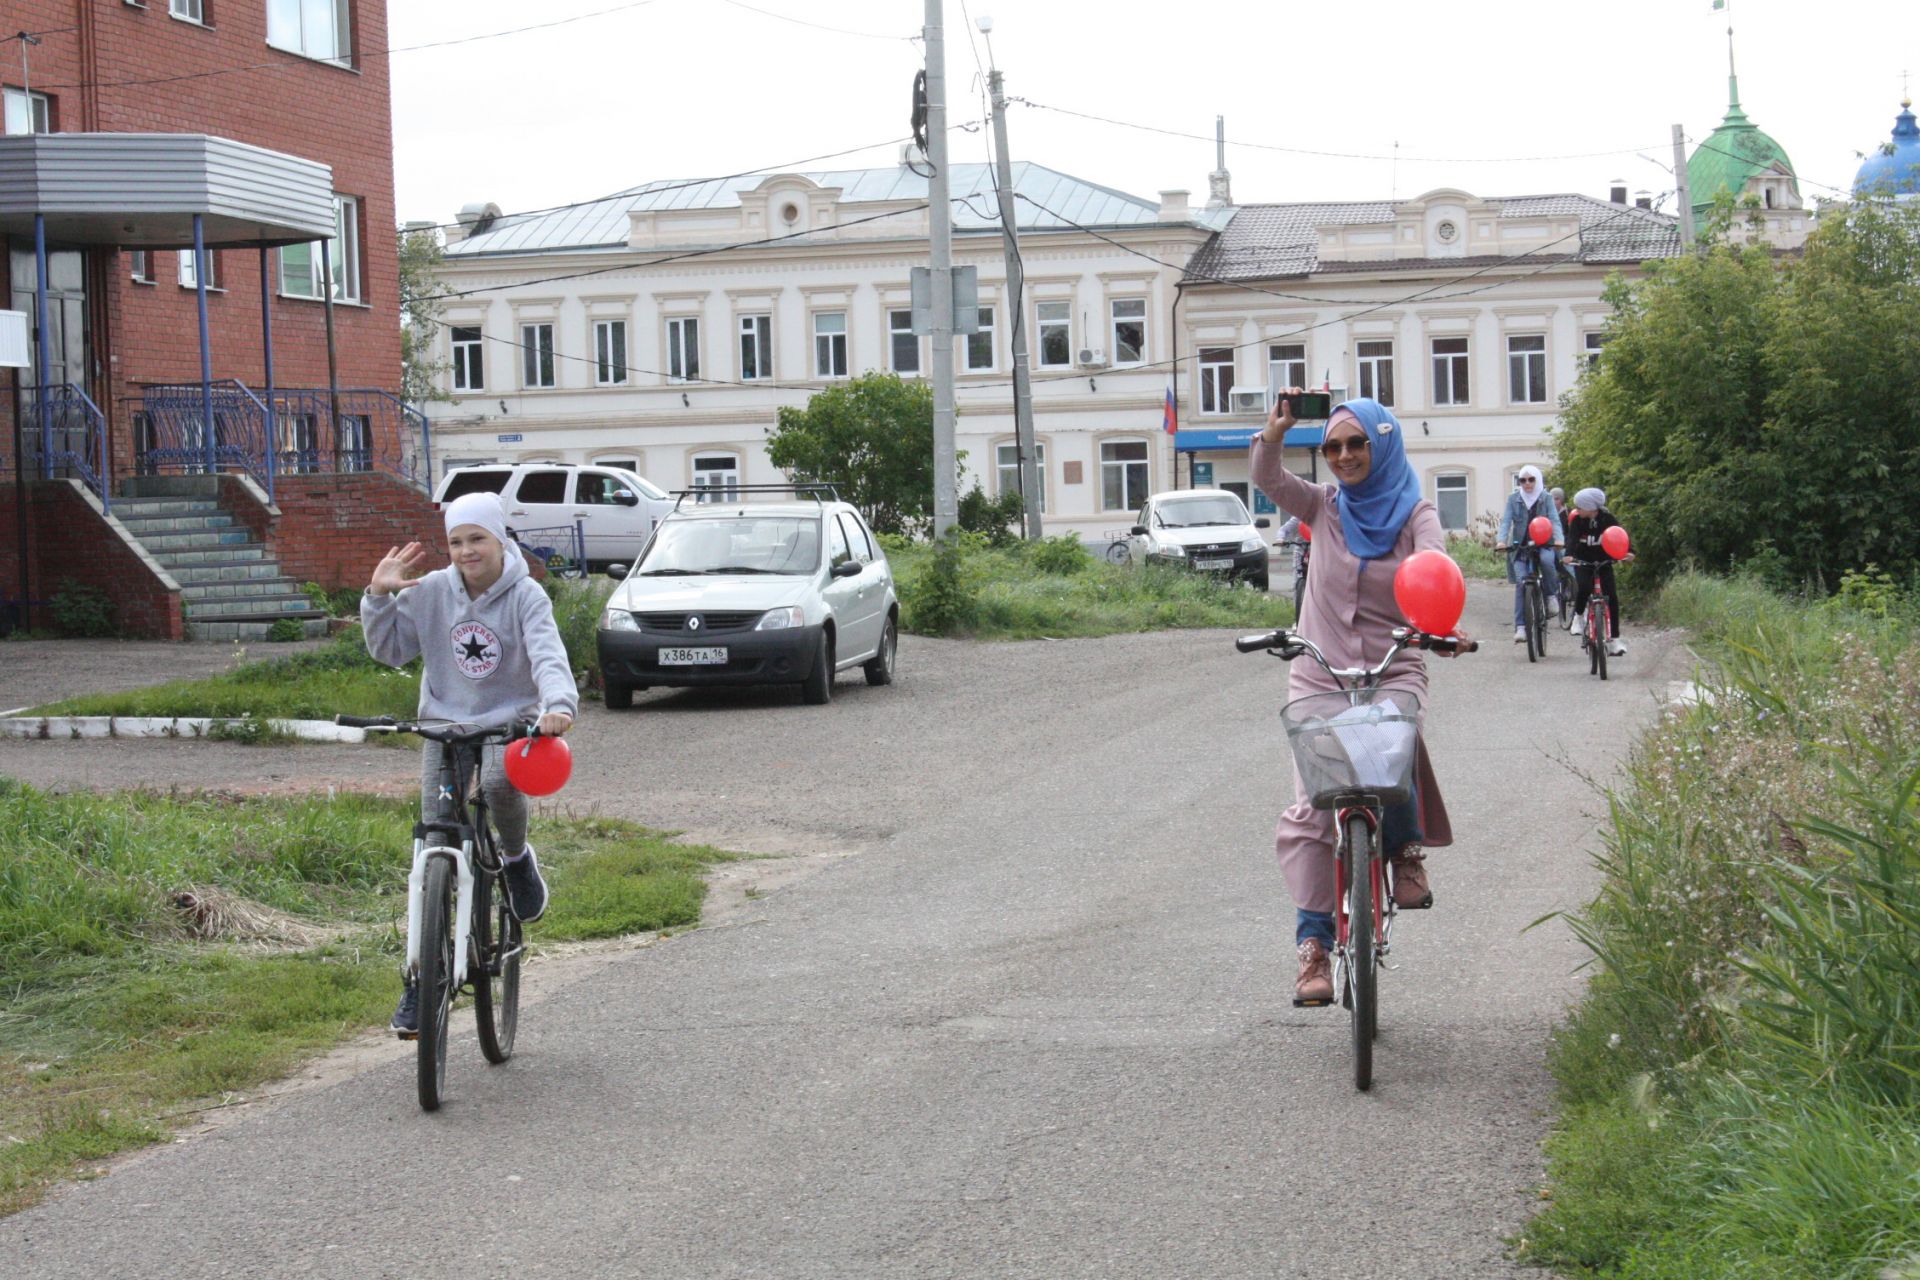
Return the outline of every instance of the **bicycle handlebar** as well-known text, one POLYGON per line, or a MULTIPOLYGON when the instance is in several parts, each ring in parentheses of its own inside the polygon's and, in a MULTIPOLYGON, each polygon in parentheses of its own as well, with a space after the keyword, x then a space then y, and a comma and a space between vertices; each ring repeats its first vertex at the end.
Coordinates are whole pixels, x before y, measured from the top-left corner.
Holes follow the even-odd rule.
POLYGON ((1457 636, 1432 637, 1410 627, 1399 627, 1391 633, 1395 643, 1384 658, 1373 668, 1335 668, 1312 640, 1283 628, 1266 633, 1239 637, 1234 642, 1237 650, 1244 653, 1266 650, 1287 661, 1303 656, 1311 656, 1336 679, 1369 682, 1377 680, 1404 649, 1413 648, 1445 654, 1476 652, 1479 646, 1477 641, 1464 640, 1457 636))
POLYGON ((365 717, 337 714, 333 722, 340 727, 354 727, 384 732, 409 733, 443 743, 474 743, 496 738, 503 740, 540 736, 538 725, 516 720, 497 726, 474 726, 470 722, 403 720, 390 716, 365 717))

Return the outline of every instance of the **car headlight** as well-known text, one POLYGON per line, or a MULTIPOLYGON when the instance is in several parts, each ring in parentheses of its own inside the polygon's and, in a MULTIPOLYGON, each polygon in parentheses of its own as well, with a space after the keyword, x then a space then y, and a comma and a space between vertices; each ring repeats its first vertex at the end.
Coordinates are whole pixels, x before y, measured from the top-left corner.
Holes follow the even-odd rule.
POLYGON ((1185 558, 1188 553, 1187 548, 1178 544, 1166 543, 1159 546, 1157 554, 1169 558, 1185 558))
POLYGON ((802 608, 795 606, 775 608, 767 612, 754 628, 758 631, 797 628, 805 625, 802 608))
POLYGON ((608 631, 638 631, 640 628, 632 613, 623 609, 609 608, 604 611, 600 621, 600 629, 608 631))
POLYGON ((1243 540, 1239 550, 1243 553, 1252 553, 1262 550, 1266 545, 1263 539, 1257 536, 1253 536, 1243 540))

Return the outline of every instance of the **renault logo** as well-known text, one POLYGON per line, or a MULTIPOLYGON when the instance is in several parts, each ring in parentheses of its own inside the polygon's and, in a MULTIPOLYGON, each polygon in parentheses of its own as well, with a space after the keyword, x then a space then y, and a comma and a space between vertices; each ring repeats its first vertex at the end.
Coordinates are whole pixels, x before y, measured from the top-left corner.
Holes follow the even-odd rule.
POLYGON ((687 622, 687 628, 691 631, 698 631, 702 626, 700 615, 690 615, 687 622))

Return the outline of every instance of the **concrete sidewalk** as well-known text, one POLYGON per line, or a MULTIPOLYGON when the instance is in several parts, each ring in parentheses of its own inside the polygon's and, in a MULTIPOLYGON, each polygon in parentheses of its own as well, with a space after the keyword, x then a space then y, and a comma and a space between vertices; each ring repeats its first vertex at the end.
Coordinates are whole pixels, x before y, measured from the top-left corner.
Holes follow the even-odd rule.
POLYGON ((246 645, 101 639, 11 640, 0 642, 0 711, 32 707, 81 694, 119 691, 155 685, 178 679, 194 679, 225 673, 245 663, 309 652, 326 644, 325 640, 246 645))

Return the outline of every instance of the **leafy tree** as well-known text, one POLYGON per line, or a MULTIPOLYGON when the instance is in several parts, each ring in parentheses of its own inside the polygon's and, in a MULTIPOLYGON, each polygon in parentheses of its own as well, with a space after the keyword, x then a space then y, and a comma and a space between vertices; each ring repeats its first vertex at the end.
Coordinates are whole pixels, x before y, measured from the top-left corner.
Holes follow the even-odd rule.
POLYGON ((437 274, 443 258, 438 231, 431 229, 409 230, 403 227, 398 231, 399 299, 402 322, 402 398, 410 403, 450 400, 451 396, 440 387, 439 375, 450 366, 444 361, 436 360, 443 293, 437 274))
POLYGON ((996 498, 987 496, 977 481, 970 491, 960 496, 957 503, 956 521, 959 529, 984 535, 992 546, 1001 547, 1020 542, 1022 535, 1021 528, 1024 506, 1020 493, 1008 491, 996 498))
POLYGON ((782 406, 767 442, 768 459, 797 482, 833 482, 843 498, 858 508, 877 532, 914 535, 930 526, 933 512, 933 395, 927 382, 904 380, 891 372, 872 372, 814 394, 805 407, 782 406))
POLYGON ((1868 202, 1828 213, 1798 260, 1779 261, 1765 246, 1731 247, 1720 238, 1731 218, 1721 209, 1704 253, 1650 265, 1648 278, 1631 286, 1616 277, 1606 293, 1616 310, 1602 358, 1567 399, 1556 434, 1554 480, 1569 490, 1597 484, 1633 535, 1641 566, 1659 576, 1687 561, 1718 569, 1750 563, 1795 581, 1835 584, 1844 571, 1875 562, 1905 577, 1920 566, 1920 516, 1911 502, 1920 474, 1920 323, 1920 209, 1868 202))

